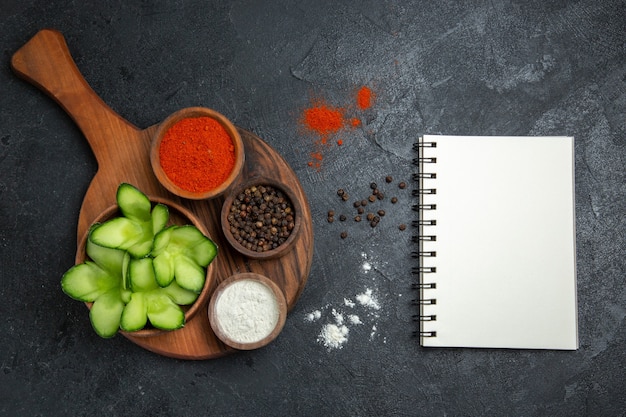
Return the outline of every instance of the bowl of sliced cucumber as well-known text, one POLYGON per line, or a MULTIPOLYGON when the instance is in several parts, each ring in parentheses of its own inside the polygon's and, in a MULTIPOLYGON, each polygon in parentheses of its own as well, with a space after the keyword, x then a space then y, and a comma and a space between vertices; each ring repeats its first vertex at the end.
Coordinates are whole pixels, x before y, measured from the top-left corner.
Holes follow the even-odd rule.
POLYGON ((148 196, 131 184, 122 183, 117 190, 116 202, 99 215, 79 244, 74 265, 61 278, 62 289, 69 297, 87 304, 92 327, 100 337, 109 338, 120 332, 140 337, 150 337, 165 331, 172 331, 183 327, 207 302, 213 282, 213 261, 219 249, 210 237, 204 224, 192 213, 181 205, 161 198, 148 196))

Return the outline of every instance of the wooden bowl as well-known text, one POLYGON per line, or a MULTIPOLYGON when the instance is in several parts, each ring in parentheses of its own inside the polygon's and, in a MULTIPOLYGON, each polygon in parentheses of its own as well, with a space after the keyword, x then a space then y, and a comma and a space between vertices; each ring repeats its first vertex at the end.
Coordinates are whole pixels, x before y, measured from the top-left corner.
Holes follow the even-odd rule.
POLYGON ((208 311, 210 324, 215 334, 222 342, 231 347, 240 350, 253 350, 267 345, 278 336, 285 324, 287 313, 287 304, 282 290, 271 279, 256 273, 240 273, 231 276, 221 283, 214 292, 211 298, 208 311), (224 318, 229 314, 230 310, 237 301, 237 293, 241 294, 244 284, 249 290, 259 291, 261 301, 258 306, 246 301, 236 306, 241 307, 237 314, 237 323, 247 322, 239 317, 243 315, 250 319, 262 317, 260 312, 261 306, 267 306, 275 316, 266 323, 255 322, 253 326, 243 326, 241 334, 233 335, 224 318), (260 335, 255 335, 245 331, 251 328, 259 329, 265 327, 260 335))
POLYGON ((223 204, 221 214, 221 224, 222 230, 226 239, 233 248, 243 255, 249 258, 261 260, 272 259, 282 256, 292 249, 296 241, 302 221, 302 208, 300 202, 290 188, 284 184, 272 179, 261 177, 253 177, 230 190, 223 204), (286 240, 276 248, 265 251, 258 251, 249 249, 242 245, 233 235, 229 220, 229 216, 232 204, 237 197, 248 188, 261 185, 270 186, 282 192, 290 202, 294 213, 294 226, 286 240))
POLYGON ((151 143, 150 160, 153 171, 156 177, 161 184, 172 193, 184 198, 197 200, 210 199, 218 196, 222 194, 234 183, 241 173, 245 159, 245 154, 243 142, 237 129, 225 116, 211 109, 200 107, 192 107, 182 109, 172 114, 161 123, 155 132, 151 143), (215 188, 202 192, 195 192, 182 188, 171 180, 163 169, 160 160, 159 150, 162 140, 169 129, 175 124, 183 119, 201 117, 211 117, 222 125, 230 137, 234 145, 235 159, 235 164, 230 174, 225 181, 215 188))
MULTIPOLYGON (((169 210, 169 221, 168 225, 180 225, 193 224, 201 233, 210 238, 206 226, 192 213, 182 206, 169 200, 158 197, 148 196, 153 205, 161 203, 167 206, 169 210)), ((214 259, 208 266, 206 270, 206 276, 204 286, 195 302, 188 306, 181 306, 185 314, 185 323, 189 322, 207 302, 210 295, 210 290, 213 285, 215 272, 214 259)), ((121 215, 118 205, 113 205, 104 210, 95 220, 94 223, 101 223, 110 219, 121 215)), ((168 331, 151 327, 146 327, 143 329, 132 332, 125 332, 120 329, 120 333, 132 335, 138 337, 150 337, 168 331)), ((86 245, 89 234, 89 230, 80 240, 75 258, 75 264, 83 263, 87 258, 86 251, 86 245)), ((86 303, 89 309, 93 303, 86 303)))

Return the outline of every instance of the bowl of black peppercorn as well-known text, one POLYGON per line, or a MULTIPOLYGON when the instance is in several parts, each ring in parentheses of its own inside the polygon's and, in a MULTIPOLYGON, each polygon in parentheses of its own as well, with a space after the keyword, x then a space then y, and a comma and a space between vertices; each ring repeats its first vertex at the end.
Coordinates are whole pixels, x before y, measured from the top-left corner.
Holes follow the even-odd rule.
POLYGON ((272 259, 282 256, 291 250, 296 241, 301 222, 301 205, 294 193, 284 184, 270 178, 255 177, 247 180, 235 187, 227 196, 223 204, 221 214, 221 225, 225 238, 234 249, 245 256, 254 259, 272 259))

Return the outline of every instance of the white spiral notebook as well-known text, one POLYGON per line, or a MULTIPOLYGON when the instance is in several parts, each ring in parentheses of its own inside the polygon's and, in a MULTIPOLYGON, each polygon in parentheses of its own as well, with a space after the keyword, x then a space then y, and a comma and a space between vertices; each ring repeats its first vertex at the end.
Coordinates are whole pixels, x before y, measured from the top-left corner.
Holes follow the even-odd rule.
POLYGON ((578 346, 574 181, 574 140, 570 137, 501 137, 424 135, 414 146, 419 155, 413 162, 419 167, 415 177, 419 185, 414 192, 420 199, 414 208, 418 213, 416 242, 420 248, 414 254, 420 263, 413 271, 419 276, 420 342, 422 346, 435 347, 512 348, 576 350, 578 346))

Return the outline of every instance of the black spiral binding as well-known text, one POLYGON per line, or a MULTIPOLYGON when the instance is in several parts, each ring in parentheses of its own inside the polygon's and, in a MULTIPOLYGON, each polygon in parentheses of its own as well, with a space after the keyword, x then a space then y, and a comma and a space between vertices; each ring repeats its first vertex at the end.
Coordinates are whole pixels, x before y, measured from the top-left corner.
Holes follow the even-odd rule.
MULTIPOLYGON (((418 197, 418 203, 412 206, 413 210, 417 212, 417 219, 411 223, 417 230, 417 234, 412 237, 412 241, 418 244, 419 250, 411 253, 412 257, 418 259, 418 266, 413 267, 411 273, 418 276, 418 282, 412 287, 419 291, 419 298, 412 302, 418 306, 429 305, 435 305, 437 302, 436 298, 426 296, 426 290, 436 289, 436 282, 429 282, 428 275, 436 273, 436 266, 423 266, 423 258, 433 258, 437 256, 436 251, 423 251, 423 242, 429 242, 436 241, 436 235, 429 234, 427 227, 436 226, 436 220, 422 218, 425 211, 436 210, 436 204, 424 204, 423 195, 435 195, 438 189, 424 186, 424 180, 436 179, 437 175, 431 168, 438 160, 434 157, 425 157, 423 153, 424 148, 433 148, 437 147, 437 142, 425 142, 422 136, 413 146, 413 148, 419 155, 411 162, 418 167, 418 172, 411 177, 417 184, 417 188, 412 191, 413 196, 418 197)), ((438 316, 431 314, 425 315, 421 313, 414 315, 414 319, 420 322, 420 330, 414 333, 422 337, 437 337, 436 331, 424 331, 421 325, 422 323, 436 321, 438 316)))

